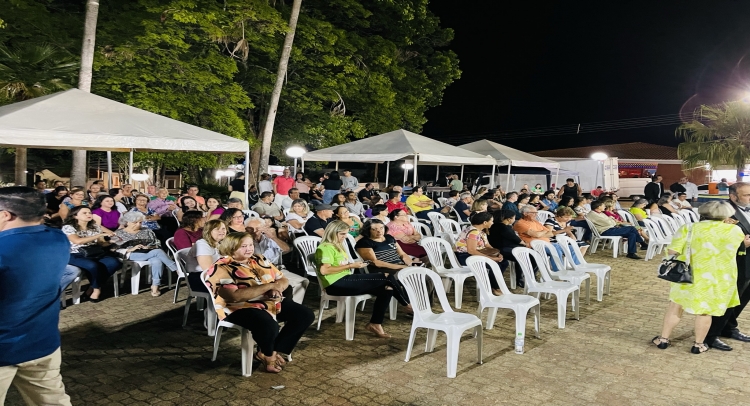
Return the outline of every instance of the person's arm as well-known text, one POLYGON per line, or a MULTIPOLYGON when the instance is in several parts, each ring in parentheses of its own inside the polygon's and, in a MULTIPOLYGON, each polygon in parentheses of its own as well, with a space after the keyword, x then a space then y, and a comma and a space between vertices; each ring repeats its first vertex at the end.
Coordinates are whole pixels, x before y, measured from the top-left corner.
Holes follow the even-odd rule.
POLYGON ((291 251, 291 249, 288 244, 278 237, 276 230, 273 228, 268 228, 262 233, 266 236, 275 242, 279 247, 283 253, 287 253, 291 251))
POLYGON ((475 238, 471 238, 471 236, 467 236, 467 251, 469 255, 476 255, 485 257, 497 262, 501 262, 503 258, 501 254, 499 254, 496 256, 490 256, 483 253, 477 249, 477 241, 475 238))
POLYGON ((233 289, 219 288, 218 294, 229 303, 233 303, 242 302, 253 299, 257 297, 265 294, 270 291, 283 292, 288 286, 288 282, 287 278, 283 277, 274 282, 255 286, 251 286, 241 289, 233 289))
POLYGON ((97 242, 98 239, 106 235, 105 233, 100 233, 93 236, 87 237, 81 237, 75 234, 67 234, 68 239, 71 243, 79 245, 83 245, 88 244, 92 242, 97 242))
POLYGON ((199 265, 203 271, 208 270, 214 264, 213 257, 209 255, 197 255, 196 258, 199 265))
POLYGON ((299 221, 300 220, 292 219, 287 219, 286 222, 295 229, 298 230, 300 229, 305 225, 299 221))
POLYGON ((388 269, 399 270, 404 268, 407 266, 403 265, 395 264, 379 260, 377 258, 372 248, 357 248, 356 251, 363 259, 367 261, 371 261, 373 265, 379 268, 384 268, 388 269))
POLYGON ((277 189, 277 183, 274 181, 272 184, 272 189, 274 194, 278 194, 277 189))
POLYGON ((319 266, 319 272, 323 275, 327 275, 334 274, 350 269, 359 269, 363 268, 368 265, 363 262, 356 262, 352 263, 336 266, 334 266, 331 264, 324 263, 319 266))

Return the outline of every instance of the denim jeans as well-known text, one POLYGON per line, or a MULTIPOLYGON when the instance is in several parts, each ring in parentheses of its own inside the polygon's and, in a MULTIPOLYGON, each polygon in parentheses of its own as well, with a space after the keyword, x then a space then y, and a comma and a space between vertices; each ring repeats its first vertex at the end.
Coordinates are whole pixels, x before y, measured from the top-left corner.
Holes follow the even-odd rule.
POLYGON ((134 252, 130 254, 129 259, 133 261, 149 261, 152 277, 152 286, 159 286, 164 264, 171 271, 176 271, 176 266, 175 262, 171 260, 163 250, 159 249, 154 249, 146 253, 140 253, 134 252))
MULTIPOLYGON (((562 260, 564 265, 565 259, 563 249, 559 243, 551 243, 556 249, 558 257, 562 260)), ((576 265, 579 265, 580 263, 578 259, 573 252, 573 248, 569 246, 570 253, 569 257, 572 257, 576 265)), ((550 264, 552 272, 558 272, 559 270, 556 265, 554 260, 550 259, 550 264)), ((552 255, 551 254, 548 249, 545 249, 548 255, 552 255)))
POLYGON ((323 195, 323 203, 326 204, 330 204, 334 196, 340 192, 336 190, 324 190, 323 195))
POLYGON ((66 265, 63 275, 61 279, 61 290, 65 290, 75 279, 81 273, 80 269, 72 265, 66 265))

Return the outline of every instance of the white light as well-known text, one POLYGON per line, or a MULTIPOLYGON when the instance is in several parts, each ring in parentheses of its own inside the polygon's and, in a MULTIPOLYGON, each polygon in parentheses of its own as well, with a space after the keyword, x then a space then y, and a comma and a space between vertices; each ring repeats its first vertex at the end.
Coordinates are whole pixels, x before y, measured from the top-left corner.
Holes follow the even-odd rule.
POLYGON ((215 174, 216 179, 220 179, 222 177, 230 177, 235 176, 235 172, 228 170, 227 171, 221 170, 217 170, 215 174))
POLYGON ((141 174, 135 173, 133 174, 132 175, 132 180, 137 181, 144 181, 148 179, 150 175, 146 174, 141 174))
POLYGON ((608 157, 608 155, 602 152, 596 152, 591 155, 591 158, 595 160, 602 161, 606 160, 608 157))
POLYGON ((407 164, 402 164, 401 167, 402 169, 409 170, 413 169, 413 164, 411 164, 405 163, 407 164))
POLYGON ((299 158, 303 156, 307 151, 304 148, 296 146, 292 146, 287 149, 286 152, 287 155, 293 158, 299 158))

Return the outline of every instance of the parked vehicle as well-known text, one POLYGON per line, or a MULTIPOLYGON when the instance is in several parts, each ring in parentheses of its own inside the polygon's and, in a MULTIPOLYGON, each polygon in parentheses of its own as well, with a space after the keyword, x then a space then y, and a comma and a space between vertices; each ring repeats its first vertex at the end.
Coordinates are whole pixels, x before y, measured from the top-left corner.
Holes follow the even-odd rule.
POLYGON ((617 192, 618 196, 625 199, 635 200, 644 196, 644 187, 652 180, 649 178, 619 178, 619 189, 617 192))

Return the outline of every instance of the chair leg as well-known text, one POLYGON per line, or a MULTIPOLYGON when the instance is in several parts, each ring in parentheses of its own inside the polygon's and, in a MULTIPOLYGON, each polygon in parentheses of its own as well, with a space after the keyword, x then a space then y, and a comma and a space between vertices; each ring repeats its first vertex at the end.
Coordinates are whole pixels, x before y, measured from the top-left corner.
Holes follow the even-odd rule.
POLYGON ((214 309, 205 308, 204 313, 204 317, 207 322, 207 336, 214 336, 216 331, 217 325, 217 315, 214 309))
POLYGON ((590 276, 589 278, 585 280, 585 284, 586 294, 587 305, 590 305, 590 276))
MULTIPOLYGON (((498 309, 495 307, 491 307, 488 311, 487 323, 486 324, 486 329, 489 330, 493 329, 498 309)), ((481 319, 481 314, 480 316, 480 321, 481 319)))
POLYGON ((455 378, 456 374, 458 357, 460 342, 461 335, 459 332, 455 331, 448 330, 447 333, 448 337, 447 342, 447 378, 455 378))
POLYGON ((191 302, 192 300, 192 296, 188 296, 186 300, 186 304, 185 304, 183 320, 182 326, 185 327, 186 325, 187 320, 191 302))
POLYGON ((65 290, 62 290, 62 291, 59 298, 61 307, 64 309, 66 308, 66 294, 65 290))
POLYGON ((361 303, 361 311, 364 311, 366 303, 366 300, 363 300, 361 303))
POLYGON ((613 240, 612 243, 613 258, 617 258, 619 247, 619 243, 621 242, 613 240))
POLYGON ((73 282, 72 287, 72 294, 73 304, 80 304, 81 288, 81 286, 80 277, 79 280, 73 282))
POLYGON ((214 337, 214 346, 213 350, 212 361, 216 360, 220 342, 223 329, 222 327, 218 328, 214 337))
POLYGON ((455 281, 455 307, 456 309, 460 309, 462 304, 462 300, 463 288, 464 280, 460 278, 456 278, 455 281))
POLYGON ((246 377, 250 377, 252 373, 252 366, 254 351, 254 341, 249 330, 242 328, 241 331, 242 365, 242 376, 246 377))
POLYGON ((527 320, 528 308, 520 308, 515 311, 515 315, 516 319, 515 321, 516 325, 516 332, 515 337, 518 337, 520 332, 522 337, 526 338, 526 324, 527 320))
POLYGON ((606 274, 602 275, 603 274, 597 274, 597 301, 601 302, 603 299, 603 295, 605 288, 605 286, 606 274))
POLYGON ((121 271, 117 271, 113 276, 114 290, 114 295, 115 297, 119 297, 119 275, 121 271))
POLYGON ((477 337, 478 353, 478 364, 483 364, 483 335, 482 326, 480 325, 476 327, 475 328, 475 336, 477 337))
POLYGON ((340 323, 344 321, 345 309, 345 301, 337 301, 336 304, 336 313, 337 311, 336 319, 336 323, 340 323))
POLYGON ((611 271, 608 271, 606 275, 606 295, 610 295, 611 279, 611 271))
MULTIPOLYGON (((173 287, 172 280, 172 271, 165 267, 167 275, 168 281, 168 289, 170 289, 173 287)), ((178 284, 179 282, 179 275, 178 277, 178 284)))
POLYGON ((410 358, 412 350, 416 335, 416 328, 412 327, 407 348, 405 358, 405 362, 408 362, 410 358))
POLYGON ((535 312, 535 329, 536 337, 537 339, 541 339, 540 332, 541 311, 540 310, 541 305, 539 304, 535 306, 534 314, 535 312))
POLYGON ((178 276, 175 286, 175 290, 173 299, 173 303, 176 303, 180 286, 180 282, 182 278, 178 276))
POLYGON ((436 344, 437 330, 433 329, 428 329, 427 332, 427 338, 426 343, 425 352, 432 352, 434 349, 436 344))
POLYGON ((575 316, 576 320, 580 320, 580 290, 577 290, 573 292, 573 298, 572 300, 574 303, 575 316))
POLYGON ((323 300, 322 296, 321 296, 318 319, 317 328, 318 332, 320 329, 324 308, 327 301, 323 300))
POLYGON ((356 304, 353 297, 346 297, 346 301, 344 305, 345 309, 346 317, 345 324, 346 336, 346 340, 349 341, 353 340, 354 336, 355 322, 356 308, 356 304))
POLYGON ((509 266, 508 266, 510 281, 510 288, 512 289, 516 289, 517 287, 517 283, 515 270, 515 266, 514 262, 510 261, 509 262, 509 266))
POLYGON ((443 283, 444 289, 446 293, 447 294, 450 290, 451 285, 453 280, 451 278, 447 277, 443 277, 443 283))
POLYGON ((141 268, 135 262, 130 266, 131 276, 131 295, 138 295, 139 291, 140 281, 140 274, 141 268))
POLYGON ((563 295, 557 295, 558 315, 558 328, 565 328, 567 304, 567 294, 563 295))
POLYGON ((390 320, 396 320, 397 316, 397 311, 398 303, 396 299, 392 298, 389 304, 390 320))
POLYGON ((207 304, 205 299, 201 297, 196 297, 196 307, 198 311, 202 311, 205 307, 207 304))

